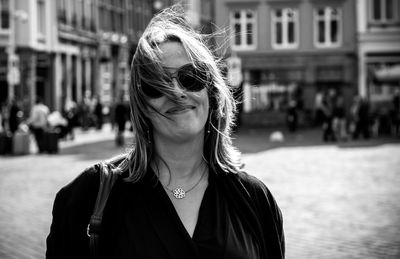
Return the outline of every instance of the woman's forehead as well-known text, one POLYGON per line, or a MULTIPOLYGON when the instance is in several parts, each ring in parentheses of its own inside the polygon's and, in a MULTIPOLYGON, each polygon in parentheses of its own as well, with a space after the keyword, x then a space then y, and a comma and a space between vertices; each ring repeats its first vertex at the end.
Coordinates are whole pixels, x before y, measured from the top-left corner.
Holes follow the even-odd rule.
POLYGON ((177 42, 164 42, 159 45, 159 49, 161 50, 161 62, 163 67, 168 68, 175 69, 173 68, 178 68, 186 64, 191 63, 191 61, 188 56, 182 44, 177 42))

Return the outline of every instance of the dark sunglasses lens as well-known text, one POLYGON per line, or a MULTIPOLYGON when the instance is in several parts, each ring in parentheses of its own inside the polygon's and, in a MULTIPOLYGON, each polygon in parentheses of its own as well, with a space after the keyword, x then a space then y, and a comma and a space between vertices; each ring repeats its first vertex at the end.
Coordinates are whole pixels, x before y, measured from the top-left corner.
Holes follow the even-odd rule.
POLYGON ((208 77, 205 71, 196 68, 192 66, 188 66, 178 71, 177 79, 178 79, 182 87, 184 87, 186 90, 194 92, 202 90, 206 85, 208 80, 207 79, 208 77))
POLYGON ((141 83, 141 87, 143 92, 147 97, 152 98, 160 98, 163 94, 159 91, 153 86, 145 83, 145 82, 142 81, 141 83))

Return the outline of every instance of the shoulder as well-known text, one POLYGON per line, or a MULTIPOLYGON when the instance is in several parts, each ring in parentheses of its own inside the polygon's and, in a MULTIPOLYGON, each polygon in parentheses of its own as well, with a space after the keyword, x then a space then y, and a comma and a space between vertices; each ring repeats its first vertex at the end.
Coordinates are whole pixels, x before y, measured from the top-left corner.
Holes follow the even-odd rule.
POLYGON ((72 205, 75 204, 91 204, 97 195, 99 189, 100 179, 100 173, 101 171, 100 164, 107 167, 114 168, 120 164, 125 159, 125 155, 119 155, 101 163, 96 164, 89 167, 85 169, 72 181, 65 186, 57 193, 56 198, 56 202, 58 201, 62 202, 63 201, 68 203, 72 205))
POLYGON ((52 222, 50 228, 50 232, 46 240, 47 244, 46 258, 87 258, 88 253, 86 247, 88 241, 86 235, 86 227, 89 221, 90 216, 94 206, 94 201, 96 197, 99 186, 99 171, 97 166, 93 166, 86 169, 82 172, 71 182, 62 188, 57 194, 53 205, 52 216, 52 222), (75 256, 75 254, 81 254, 81 256, 75 256))
POLYGON ((86 204, 91 202, 94 198, 97 193, 99 186, 100 179, 99 174, 99 165, 94 165, 87 168, 80 173, 76 178, 61 189, 56 195, 55 204, 63 204, 66 206, 79 206, 79 204, 86 204))
POLYGON ((255 207, 255 209, 260 219, 261 224, 264 231, 265 238, 268 240, 273 240, 275 249, 271 249, 273 259, 274 258, 284 258, 285 248, 285 242, 283 226, 283 219, 281 210, 278 205, 274 197, 266 185, 260 180, 254 176, 248 174, 244 172, 240 172, 236 174, 237 180, 241 182, 242 186, 244 187, 255 207))
POLYGON ((264 214, 268 210, 273 214, 273 218, 278 222, 282 222, 282 216, 281 211, 273 195, 269 189, 266 184, 256 177, 247 173, 242 171, 235 174, 233 176, 239 184, 245 190, 245 194, 252 200, 257 210, 264 214))
POLYGON ((243 171, 237 172, 239 173, 234 174, 234 178, 242 184, 250 194, 254 195, 257 194, 257 195, 264 194, 270 194, 270 192, 266 185, 259 179, 258 178, 243 171))
POLYGON ((96 183, 94 183, 97 179, 97 183, 99 183, 98 179, 99 179, 99 169, 97 164, 89 167, 85 169, 72 181, 61 189, 60 192, 69 192, 74 191, 77 189, 79 189, 91 186, 92 185, 96 183))

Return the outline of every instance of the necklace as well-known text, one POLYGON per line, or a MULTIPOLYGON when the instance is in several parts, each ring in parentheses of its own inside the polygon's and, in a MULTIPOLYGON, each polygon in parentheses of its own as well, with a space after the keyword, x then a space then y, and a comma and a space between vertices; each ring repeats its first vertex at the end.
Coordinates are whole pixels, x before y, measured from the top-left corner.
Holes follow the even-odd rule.
POLYGON ((195 188, 196 188, 203 178, 205 174, 207 167, 206 165, 205 168, 199 180, 189 189, 185 191, 183 188, 179 187, 176 188, 172 190, 165 186, 163 187, 166 189, 171 192, 176 199, 182 199, 186 197, 186 194, 193 190, 195 188))

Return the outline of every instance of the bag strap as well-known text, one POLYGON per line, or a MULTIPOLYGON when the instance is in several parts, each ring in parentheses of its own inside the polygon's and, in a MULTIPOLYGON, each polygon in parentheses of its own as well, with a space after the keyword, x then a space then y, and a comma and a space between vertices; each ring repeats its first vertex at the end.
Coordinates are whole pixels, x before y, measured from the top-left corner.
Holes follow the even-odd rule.
POLYGON ((107 202, 110 193, 115 182, 119 175, 113 173, 111 169, 104 163, 99 163, 100 177, 100 182, 99 189, 94 209, 87 228, 87 234, 89 238, 89 243, 91 258, 96 259, 99 255, 99 239, 101 232, 101 228, 103 212, 107 202))

